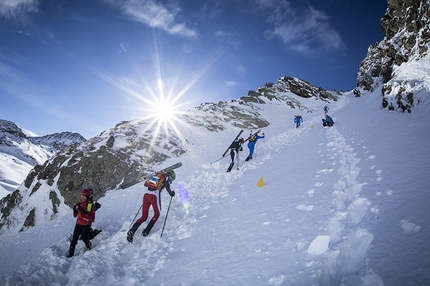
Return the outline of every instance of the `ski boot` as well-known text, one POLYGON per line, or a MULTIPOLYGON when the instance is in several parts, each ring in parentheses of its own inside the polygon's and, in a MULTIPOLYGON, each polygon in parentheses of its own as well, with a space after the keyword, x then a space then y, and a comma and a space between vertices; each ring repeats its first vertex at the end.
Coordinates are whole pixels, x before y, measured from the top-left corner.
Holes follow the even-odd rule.
POLYGON ((150 232, 153 226, 154 226, 154 222, 150 221, 147 226, 142 233, 142 236, 147 236, 150 232))
POLYGON ((136 232, 140 225, 140 223, 134 223, 132 227, 127 233, 127 242, 128 240, 131 244, 133 241, 133 237, 135 232, 136 232))

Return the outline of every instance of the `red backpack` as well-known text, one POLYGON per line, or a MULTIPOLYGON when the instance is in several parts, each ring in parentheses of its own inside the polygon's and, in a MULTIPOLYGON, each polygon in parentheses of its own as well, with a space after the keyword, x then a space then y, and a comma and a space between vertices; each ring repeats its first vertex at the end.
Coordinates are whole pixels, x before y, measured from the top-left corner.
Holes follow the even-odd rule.
POLYGON ((167 176, 165 173, 158 173, 160 174, 156 174, 146 181, 144 185, 149 189, 152 190, 161 190, 162 186, 164 181, 167 176))

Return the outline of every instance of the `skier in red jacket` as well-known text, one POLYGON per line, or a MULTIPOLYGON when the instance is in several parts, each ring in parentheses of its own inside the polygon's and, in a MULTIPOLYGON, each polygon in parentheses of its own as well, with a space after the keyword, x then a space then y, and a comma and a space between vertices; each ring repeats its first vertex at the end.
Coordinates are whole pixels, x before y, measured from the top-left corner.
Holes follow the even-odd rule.
POLYGON ((176 179, 176 175, 173 169, 168 169, 165 174, 161 173, 152 178, 158 178, 157 186, 150 187, 145 183, 148 188, 144 193, 142 207, 142 216, 135 222, 131 228, 127 233, 127 240, 132 243, 134 234, 142 223, 146 221, 148 217, 150 207, 152 206, 154 213, 154 215, 142 233, 143 236, 147 236, 158 219, 160 215, 161 205, 161 191, 165 188, 171 197, 175 197, 175 192, 171 189, 170 184, 176 179))
POLYGON ((89 232, 91 228, 92 223, 95 219, 95 207, 92 202, 91 195, 91 191, 88 189, 84 189, 80 192, 81 198, 79 202, 73 206, 73 216, 77 218, 76 224, 74 230, 72 239, 67 257, 72 257, 74 254, 76 245, 80 236, 82 240, 85 244, 87 250, 91 249, 91 244, 89 236, 89 232))

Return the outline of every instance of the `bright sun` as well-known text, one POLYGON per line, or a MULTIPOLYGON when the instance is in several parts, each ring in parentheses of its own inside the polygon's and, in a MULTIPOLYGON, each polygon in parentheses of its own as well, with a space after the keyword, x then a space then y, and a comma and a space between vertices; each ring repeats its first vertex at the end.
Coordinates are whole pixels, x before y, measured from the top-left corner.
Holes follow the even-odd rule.
POLYGON ((152 140, 151 145, 152 147, 159 136, 168 137, 175 135, 182 141, 185 142, 185 140, 178 129, 177 124, 182 122, 179 116, 182 112, 177 111, 181 107, 176 103, 182 94, 172 96, 170 91, 167 95, 164 94, 162 81, 159 79, 158 95, 154 90, 150 90, 151 100, 145 99, 146 106, 145 111, 149 114, 144 118, 151 120, 147 128, 148 131, 152 126, 152 140))
POLYGON ((166 121, 171 120, 172 118, 175 114, 175 107, 172 105, 165 102, 154 106, 153 115, 156 119, 166 121))

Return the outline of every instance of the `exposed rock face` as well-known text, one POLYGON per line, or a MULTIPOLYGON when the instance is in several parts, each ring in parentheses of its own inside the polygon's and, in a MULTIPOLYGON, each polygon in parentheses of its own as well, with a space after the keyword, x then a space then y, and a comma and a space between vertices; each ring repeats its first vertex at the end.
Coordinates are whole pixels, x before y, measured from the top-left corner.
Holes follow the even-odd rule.
POLYGON ((84 137, 78 133, 76 133, 65 131, 67 132, 56 133, 43 136, 39 137, 28 137, 28 140, 34 144, 38 145, 42 145, 50 147, 54 152, 57 152, 64 148, 73 144, 79 144, 86 141, 84 137))
POLYGON ((414 93, 406 92, 405 83, 394 80, 395 74, 394 72, 395 68, 411 60, 418 60, 427 56, 429 47, 430 31, 429 23, 430 15, 429 0, 388 0, 388 8, 380 23, 385 36, 384 40, 369 47, 367 56, 360 65, 360 69, 358 74, 357 83, 354 93, 358 96, 362 95, 363 91, 374 91, 383 84, 382 93, 383 97, 382 102, 383 107, 392 110, 398 110, 411 112, 411 109, 418 100, 414 100, 414 93))
POLYGON ((249 91, 248 96, 239 98, 244 101, 249 102, 264 103, 264 99, 275 100, 286 103, 288 105, 293 109, 305 110, 307 107, 301 105, 299 101, 293 96, 285 96, 288 91, 300 97, 307 98, 311 98, 313 97, 327 102, 332 101, 337 101, 338 96, 336 94, 319 87, 317 87, 306 81, 296 78, 287 76, 283 76, 274 83, 266 83, 264 87, 257 88, 257 91, 249 91))
POLYGON ((10 146, 10 142, 6 140, 8 136, 8 135, 16 139, 22 139, 26 138, 26 136, 22 130, 21 128, 20 128, 14 123, 10 121, 0 119, 0 144, 8 146, 10 146))

